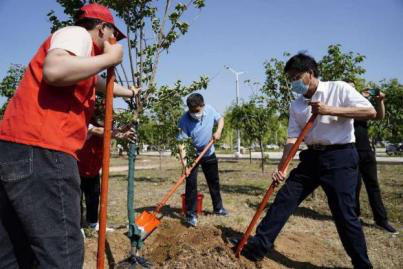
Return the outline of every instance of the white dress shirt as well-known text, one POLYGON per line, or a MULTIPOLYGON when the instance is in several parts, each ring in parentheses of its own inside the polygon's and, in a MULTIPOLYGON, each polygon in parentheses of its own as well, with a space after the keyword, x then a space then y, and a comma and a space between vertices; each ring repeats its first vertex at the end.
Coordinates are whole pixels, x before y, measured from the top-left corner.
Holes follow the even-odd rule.
MULTIPOLYGON (((319 81, 318 87, 311 99, 307 99, 302 95, 292 102, 290 108, 288 131, 288 138, 297 138, 311 115, 311 107, 308 102, 319 101, 329 106, 342 107, 372 107, 371 103, 349 84, 342 81, 331 81, 325 82, 319 81)), ((355 142, 353 119, 351 118, 323 115, 319 115, 316 119, 312 127, 308 132, 304 140, 307 145, 319 144, 324 145, 343 144, 355 142)))

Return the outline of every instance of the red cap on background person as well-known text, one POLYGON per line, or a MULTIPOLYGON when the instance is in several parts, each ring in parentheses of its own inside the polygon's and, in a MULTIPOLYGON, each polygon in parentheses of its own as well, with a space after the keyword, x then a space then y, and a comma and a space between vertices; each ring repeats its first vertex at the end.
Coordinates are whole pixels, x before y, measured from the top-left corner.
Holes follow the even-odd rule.
POLYGON ((116 26, 114 22, 114 20, 112 14, 109 9, 102 5, 95 3, 91 4, 88 4, 82 7, 80 10, 83 13, 79 15, 78 19, 88 18, 97 19, 110 24, 113 26, 116 31, 116 35, 115 37, 118 41, 126 37, 116 26))

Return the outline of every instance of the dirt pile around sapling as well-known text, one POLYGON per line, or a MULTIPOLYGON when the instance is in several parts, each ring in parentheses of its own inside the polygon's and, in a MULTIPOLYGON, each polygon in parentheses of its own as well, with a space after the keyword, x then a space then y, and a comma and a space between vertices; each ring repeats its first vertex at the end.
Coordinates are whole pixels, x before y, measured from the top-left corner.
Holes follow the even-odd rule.
POLYGON ((153 261, 156 267, 163 268, 255 268, 255 264, 251 262, 237 259, 234 255, 231 245, 226 244, 223 240, 221 230, 210 226, 200 226, 196 228, 189 228, 180 223, 177 219, 173 221, 163 221, 154 234, 150 237, 144 252, 146 257, 153 261))
MULTIPOLYGON (((153 264, 153 268, 230 268, 315 268, 337 264, 337 254, 333 256, 325 255, 324 252, 334 253, 333 250, 329 251, 329 246, 325 246, 322 242, 313 236, 301 233, 281 234, 276 242, 275 251, 262 261, 257 263, 252 262, 243 257, 239 259, 235 257, 232 244, 227 241, 228 237, 232 235, 239 235, 239 233, 228 228, 205 225, 194 228, 189 228, 179 221, 167 218, 163 220, 156 230, 147 239, 141 254, 153 264)), ((114 268, 128 257, 130 250, 130 243, 125 234, 126 229, 118 229, 113 232, 107 234, 106 257, 105 263, 110 268, 114 268)), ((91 269, 96 268, 97 238, 93 237, 86 240, 85 269, 91 269)))

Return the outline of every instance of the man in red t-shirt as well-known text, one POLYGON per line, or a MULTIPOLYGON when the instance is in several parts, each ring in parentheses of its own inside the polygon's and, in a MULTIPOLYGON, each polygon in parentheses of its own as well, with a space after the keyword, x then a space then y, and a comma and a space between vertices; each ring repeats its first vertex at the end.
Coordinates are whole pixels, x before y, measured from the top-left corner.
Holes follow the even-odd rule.
MULTIPOLYGON (((87 127, 92 116, 95 100, 95 90, 105 91, 105 80, 96 75, 103 70, 121 63, 123 55, 122 46, 118 44, 112 45, 106 41, 113 36, 118 40, 125 37, 115 25, 111 12, 104 6, 97 4, 90 4, 82 7, 77 17, 76 25, 63 28, 50 35, 40 47, 31 60, 15 93, 8 105, 0 126, 0 268, 32 268, 36 263, 41 268, 83 268, 83 242, 80 230, 80 181, 75 153, 84 145, 87 133, 87 127)), ((134 96, 134 89, 127 89, 115 84, 114 96, 130 97, 134 96)))

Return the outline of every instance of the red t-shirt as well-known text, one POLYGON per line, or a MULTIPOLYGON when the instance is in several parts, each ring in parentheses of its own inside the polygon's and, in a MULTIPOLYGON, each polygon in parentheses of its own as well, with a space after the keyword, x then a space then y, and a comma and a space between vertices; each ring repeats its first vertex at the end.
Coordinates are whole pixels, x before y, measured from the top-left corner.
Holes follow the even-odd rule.
POLYGON ((102 166, 103 150, 103 136, 92 135, 85 143, 82 149, 77 152, 78 163, 77 161, 80 176, 85 177, 94 177, 98 175, 100 170, 102 166))
MULTIPOLYGON (((76 151, 82 147, 85 141, 87 133, 87 127, 92 116, 95 102, 95 88, 96 76, 91 77, 72 86, 62 87, 49 86, 43 79, 43 63, 51 43, 52 35, 45 40, 29 64, 24 74, 23 78, 20 82, 15 94, 11 99, 6 110, 2 121, 0 121, 0 140, 41 147, 48 149, 60 151, 70 154, 76 158, 76 151)), ((91 54, 92 56, 100 54, 100 50, 92 43, 91 54)))

